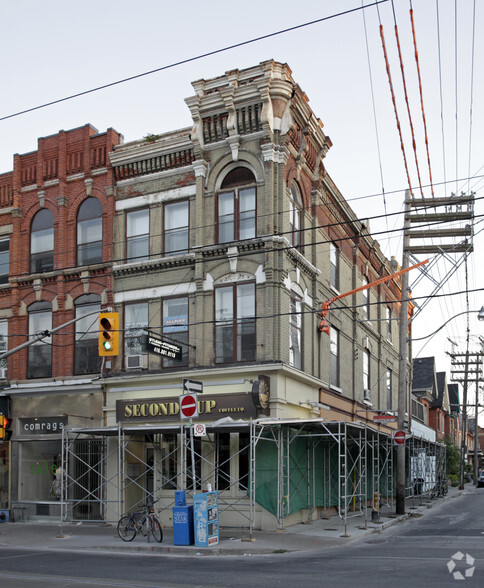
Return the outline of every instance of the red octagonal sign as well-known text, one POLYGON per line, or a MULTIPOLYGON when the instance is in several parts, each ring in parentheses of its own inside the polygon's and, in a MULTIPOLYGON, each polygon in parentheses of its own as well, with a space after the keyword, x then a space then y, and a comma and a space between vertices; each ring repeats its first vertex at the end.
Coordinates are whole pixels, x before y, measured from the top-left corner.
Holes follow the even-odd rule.
POLYGON ((394 443, 397 445, 404 445, 405 443, 406 434, 405 431, 401 430, 394 432, 394 443))
POLYGON ((198 417, 197 394, 193 393, 189 393, 179 397, 180 411, 180 416, 185 419, 194 417, 198 417))

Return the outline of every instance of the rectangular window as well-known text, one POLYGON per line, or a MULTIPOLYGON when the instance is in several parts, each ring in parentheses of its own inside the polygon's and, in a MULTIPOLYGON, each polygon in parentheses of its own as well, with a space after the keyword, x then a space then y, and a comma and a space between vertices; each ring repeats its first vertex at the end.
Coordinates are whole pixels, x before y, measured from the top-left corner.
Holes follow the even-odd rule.
POLYGON ((236 190, 219 194, 218 199, 218 242, 222 243, 237 240, 249 239, 255 237, 256 219, 256 192, 255 188, 243 188, 236 190))
POLYGON ((131 369, 147 367, 147 355, 144 350, 143 345, 143 337, 146 333, 143 328, 148 326, 149 319, 148 314, 148 302, 140 302, 142 303, 125 304, 125 335, 124 339, 125 359, 125 367, 131 369))
POLYGON ((139 210, 128 212, 126 218, 126 238, 127 244, 126 258, 127 262, 142 261, 149 259, 149 224, 150 220, 149 209, 139 210))
POLYGON ((385 307, 385 313, 386 333, 386 337, 389 342, 393 341, 392 340, 392 327, 391 314, 391 310, 389 306, 385 307))
POLYGON ((167 204, 165 205, 164 212, 164 235, 165 245, 164 250, 166 255, 174 255, 187 253, 189 248, 189 201, 183 201, 167 204))
POLYGON ((238 452, 239 460, 239 489, 244 492, 248 492, 249 474, 250 446, 250 433, 239 433, 239 454, 238 452))
POLYGON ((215 308, 216 362, 223 363, 238 361, 253 361, 255 357, 255 284, 240 284, 239 285, 220 287, 215 290, 215 308))
POLYGON ((218 433, 217 436, 216 448, 217 452, 216 477, 217 483, 216 490, 229 490, 231 485, 230 466, 230 457, 231 453, 230 448, 230 433, 218 433))
MULTIPOLYGON (((5 353, 8 349, 8 320, 0 320, 0 353, 5 353)), ((0 359, 0 379, 3 379, 7 378, 7 358, 2 358, 4 359, 0 359)))
POLYGON ((181 361, 163 357, 163 367, 176 367, 188 365, 188 297, 177 298, 167 299, 163 301, 163 337, 167 342, 179 345, 182 349, 182 359, 181 361))
POLYGON ((363 352, 363 386, 365 399, 369 400, 370 390, 370 351, 365 349, 363 352))
POLYGON ((76 307, 76 318, 81 318, 75 324, 76 333, 75 352, 75 374, 99 373, 98 333, 98 315, 92 313, 100 309, 99 305, 90 305, 80 306, 76 307))
POLYGON ((289 351, 290 349, 289 364, 301 370, 301 349, 302 339, 301 335, 302 321, 302 302, 297 296, 291 296, 290 303, 290 342, 289 351))
MULTIPOLYGON (((28 363, 27 378, 38 378, 51 377, 52 369, 52 354, 51 337, 49 336, 31 345, 28 349, 28 363)), ((52 314, 50 310, 48 311, 29 313, 29 333, 31 337, 36 334, 45 331, 51 331, 52 327, 52 314)))
POLYGON ((330 385, 340 389, 340 381, 339 358, 340 354, 339 347, 340 344, 339 340, 340 336, 338 329, 331 327, 330 334, 330 385))
POLYGON ((1 239, 0 242, 0 284, 8 283, 9 279, 9 239, 1 239))
POLYGON ((389 368, 386 371, 386 379, 387 401, 387 410, 392 410, 393 401, 392 396, 393 393, 392 388, 392 372, 389 368))
MULTIPOLYGON (((362 320, 370 320, 370 308, 369 304, 370 298, 370 291, 368 288, 362 291, 362 320)), ((362 280, 362 285, 367 287, 368 281, 365 276, 362 280)))
POLYGON ((334 289, 339 290, 339 249, 334 243, 330 243, 330 284, 334 289))
POLYGON ((161 484, 163 489, 177 489, 177 435, 172 433, 161 434, 161 441, 160 445, 161 451, 161 484))

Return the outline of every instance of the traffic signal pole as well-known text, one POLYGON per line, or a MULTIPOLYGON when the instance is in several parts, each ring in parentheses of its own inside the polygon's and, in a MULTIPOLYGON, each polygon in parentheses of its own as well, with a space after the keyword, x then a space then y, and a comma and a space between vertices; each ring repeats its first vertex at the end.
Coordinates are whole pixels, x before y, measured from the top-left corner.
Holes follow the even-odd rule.
POLYGON ((60 330, 86 317, 94 315, 99 315, 101 311, 94 311, 84 315, 80 317, 75 318, 51 330, 46 330, 36 334, 32 336, 33 338, 14 348, 0 354, 0 359, 4 359, 13 354, 38 342, 45 338, 50 336, 60 330))

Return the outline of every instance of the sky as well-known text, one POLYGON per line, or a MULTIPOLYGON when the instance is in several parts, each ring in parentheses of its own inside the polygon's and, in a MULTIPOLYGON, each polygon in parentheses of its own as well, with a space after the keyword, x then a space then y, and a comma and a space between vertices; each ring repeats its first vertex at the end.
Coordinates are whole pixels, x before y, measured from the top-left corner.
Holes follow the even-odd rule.
POLYGON ((464 262, 461 254, 452 254, 433 263, 430 276, 413 285, 421 273, 415 269, 410 274, 412 293, 418 303, 432 297, 413 323, 414 357, 436 356, 437 371, 446 371, 451 379, 449 355, 454 340, 456 352, 465 352, 468 338, 471 352, 479 350, 484 324, 477 321, 477 312, 484 304, 484 275, 478 264, 484 245, 481 198, 484 184, 484 36, 484 3, 476 0, 386 0, 375 6, 372 0, 307 0, 300 4, 289 0, 232 2, 218 0, 171 2, 160 0, 87 0, 77 3, 60 0, 2 2, 0 48, 3 88, 0 97, 0 174, 12 170, 14 154, 36 150, 37 138, 90 123, 101 132, 111 127, 122 133, 126 142, 192 125, 185 99, 193 94, 192 81, 216 77, 229 70, 247 68, 269 59, 288 64, 333 144, 325 159, 326 169, 359 218, 370 218, 370 229, 386 257, 402 260, 403 205, 408 182, 379 30, 382 26, 411 186, 415 197, 432 197, 420 95, 409 8, 413 10, 434 197, 475 191, 474 253, 464 262), (160 71, 17 116, 18 112, 154 70, 160 71), (396 42, 395 23, 400 43, 411 121, 408 115, 396 42), (432 295, 437 284, 442 284, 437 297, 432 295), (225 51, 219 50, 239 44, 244 45, 225 51), (431 338, 425 337, 446 324, 431 338))

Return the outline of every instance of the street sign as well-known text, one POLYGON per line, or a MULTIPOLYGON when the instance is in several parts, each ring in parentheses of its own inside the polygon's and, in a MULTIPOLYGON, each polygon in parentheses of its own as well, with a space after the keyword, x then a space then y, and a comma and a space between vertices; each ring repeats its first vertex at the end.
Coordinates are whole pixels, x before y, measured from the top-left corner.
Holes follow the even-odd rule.
POLYGON ((196 436, 203 437, 206 435, 206 425, 197 423, 194 427, 194 433, 196 436))
POLYGON ((197 394, 185 394, 179 397, 180 415, 182 419, 186 419, 194 417, 198 417, 197 394))
POLYGON ((166 341, 159 337, 149 333, 144 339, 144 347, 146 352, 180 361, 182 360, 182 348, 178 345, 166 341))
POLYGON ((201 382, 188 379, 183 379, 183 388, 184 392, 189 393, 203 393, 203 383, 201 382))
POLYGON ((394 444, 397 445, 404 445, 405 443, 406 435, 405 431, 399 430, 394 433, 394 444))

